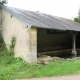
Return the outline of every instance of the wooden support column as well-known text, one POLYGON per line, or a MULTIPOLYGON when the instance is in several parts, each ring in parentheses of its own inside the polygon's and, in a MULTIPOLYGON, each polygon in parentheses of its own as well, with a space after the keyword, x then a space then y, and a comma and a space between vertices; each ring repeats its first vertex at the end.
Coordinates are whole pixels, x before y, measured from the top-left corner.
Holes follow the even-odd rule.
POLYGON ((72 31, 71 33, 72 35, 72 53, 71 51, 72 57, 76 57, 77 56, 76 45, 76 38, 77 32, 72 31))

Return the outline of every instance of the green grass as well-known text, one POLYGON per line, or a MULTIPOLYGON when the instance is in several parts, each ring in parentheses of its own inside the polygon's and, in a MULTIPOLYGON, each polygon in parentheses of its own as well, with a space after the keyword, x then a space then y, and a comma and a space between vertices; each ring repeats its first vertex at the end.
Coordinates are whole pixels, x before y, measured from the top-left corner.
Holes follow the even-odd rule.
POLYGON ((74 61, 66 60, 62 61, 60 60, 56 60, 52 61, 47 65, 37 64, 33 65, 29 64, 24 61, 23 61, 19 58, 14 58, 12 53, 8 52, 6 48, 4 43, 3 43, 1 39, 0 40, 0 47, 1 45, 0 50, 0 80, 10 80, 18 78, 28 78, 37 77, 54 76, 66 75, 75 74, 79 74, 80 72, 80 60, 72 60, 74 61))

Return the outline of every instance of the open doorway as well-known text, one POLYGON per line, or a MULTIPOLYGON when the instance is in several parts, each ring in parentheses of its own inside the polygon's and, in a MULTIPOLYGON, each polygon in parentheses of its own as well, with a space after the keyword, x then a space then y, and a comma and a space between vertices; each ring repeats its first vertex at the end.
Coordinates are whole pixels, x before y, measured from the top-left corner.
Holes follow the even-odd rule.
POLYGON ((47 54, 47 55, 52 57, 53 56, 57 55, 57 54, 61 57, 60 55, 64 53, 65 56, 63 57, 67 57, 68 54, 71 55, 71 51, 67 53, 63 52, 66 51, 71 50, 72 46, 72 40, 70 34, 66 31, 53 30, 51 29, 37 28, 37 50, 38 56, 45 54, 47 54))

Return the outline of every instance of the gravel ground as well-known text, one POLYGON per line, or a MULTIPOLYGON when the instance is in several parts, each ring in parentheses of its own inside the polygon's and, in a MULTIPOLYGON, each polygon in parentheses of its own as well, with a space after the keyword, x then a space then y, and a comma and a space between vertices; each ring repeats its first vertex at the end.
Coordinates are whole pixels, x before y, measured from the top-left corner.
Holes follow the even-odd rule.
POLYGON ((53 77, 47 77, 41 78, 37 78, 25 79, 14 79, 17 80, 80 80, 80 74, 76 75, 71 75, 65 76, 53 77))

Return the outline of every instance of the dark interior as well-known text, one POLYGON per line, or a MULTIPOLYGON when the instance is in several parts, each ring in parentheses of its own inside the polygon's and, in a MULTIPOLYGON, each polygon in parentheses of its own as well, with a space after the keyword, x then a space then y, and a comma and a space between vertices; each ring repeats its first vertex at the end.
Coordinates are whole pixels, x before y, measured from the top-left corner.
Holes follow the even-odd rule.
POLYGON ((53 51, 58 50, 62 50, 71 49, 72 47, 72 41, 71 37, 69 33, 64 31, 60 31, 56 30, 58 31, 52 30, 49 32, 49 29, 45 29, 39 28, 37 30, 37 51, 40 52, 53 51))
POLYGON ((79 31, 76 37, 76 45, 77 49, 80 49, 80 33, 79 31))

